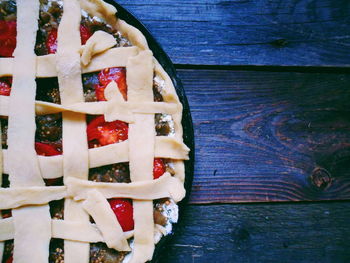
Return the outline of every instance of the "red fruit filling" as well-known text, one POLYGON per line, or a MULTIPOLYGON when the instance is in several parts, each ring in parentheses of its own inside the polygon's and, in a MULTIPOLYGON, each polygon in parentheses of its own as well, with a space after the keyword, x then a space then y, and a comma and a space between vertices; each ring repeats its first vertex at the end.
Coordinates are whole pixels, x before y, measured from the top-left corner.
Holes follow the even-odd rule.
MULTIPOLYGON (((61 152, 54 146, 50 144, 35 142, 35 149, 38 155, 45 156, 52 156, 61 155, 61 152)), ((62 184, 62 179, 60 178, 56 178, 54 179, 45 179, 45 182, 47 186, 51 186, 60 185, 62 184)))
POLYGON ((123 199, 115 198, 117 199, 112 199, 108 200, 111 207, 118 220, 119 223, 124 231, 130 231, 134 229, 133 211, 133 207, 131 201, 127 199, 123 199))
MULTIPOLYGON (((57 49, 57 29, 55 28, 49 32, 48 38, 47 36, 46 47, 47 49, 49 54, 53 54, 56 53, 57 49)), ((81 43, 84 45, 91 36, 92 35, 89 29, 83 25, 81 25, 80 28, 81 39, 81 43)))
POLYGON ((12 77, 4 77, 0 78, 0 95, 5 96, 9 96, 11 91, 12 81, 12 77))
POLYGON ((0 56, 5 57, 11 57, 13 56, 13 52, 16 46, 16 34, 17 36, 16 27, 16 21, 8 21, 0 20, 0 56))
POLYGON ((89 123, 87 127, 87 133, 89 145, 90 148, 111 144, 127 140, 128 138, 128 124, 124 122, 118 120, 111 122, 106 122, 103 116, 98 116, 89 123))
POLYGON ((2 217, 3 219, 11 217, 12 215, 11 209, 5 209, 7 210, 3 210, 1 211, 2 217))
POLYGON ((85 27, 87 26, 81 25, 80 26, 81 41, 82 45, 85 45, 87 41, 92 35, 89 29, 90 28, 85 27))
POLYGON ((96 97, 98 101, 106 101, 104 94, 104 91, 107 86, 111 81, 115 81, 118 85, 119 90, 123 96, 124 100, 127 100, 127 91, 126 76, 126 72, 125 68, 115 67, 113 68, 108 68, 104 69, 98 74, 99 84, 95 85, 95 87, 96 97))
POLYGON ((158 179, 160 177, 165 173, 166 169, 165 163, 164 163, 163 159, 157 158, 155 158, 154 161, 153 173, 153 177, 154 179, 158 179))
POLYGON ((13 256, 11 255, 6 261, 5 263, 12 263, 13 261, 13 256))
POLYGON ((62 153, 54 146, 50 144, 41 143, 39 142, 35 142, 35 149, 38 155, 45 156, 50 156, 61 155, 62 153))
POLYGON ((49 54, 53 54, 56 53, 57 49, 57 29, 53 28, 49 33, 46 42, 46 47, 49 54))

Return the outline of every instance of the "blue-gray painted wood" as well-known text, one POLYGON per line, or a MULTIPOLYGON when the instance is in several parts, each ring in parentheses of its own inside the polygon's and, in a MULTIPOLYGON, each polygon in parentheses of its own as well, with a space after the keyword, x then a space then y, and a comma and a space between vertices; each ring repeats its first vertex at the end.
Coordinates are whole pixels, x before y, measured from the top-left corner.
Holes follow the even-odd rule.
POLYGON ((120 0, 118 2, 136 15, 150 30, 176 64, 213 65, 275 65, 304 66, 308 65, 317 66, 346 66, 350 64, 350 55, 348 51, 350 43, 350 2, 346 0, 238 0, 231 1, 211 0, 196 1, 198 0, 181 1, 165 0, 134 1, 120 0))
POLYGON ((350 251, 349 247, 350 239, 349 217, 350 213, 350 203, 334 203, 280 204, 248 204, 197 206, 189 206, 185 214, 186 224, 181 227, 168 247, 164 251, 160 263, 210 263, 215 262, 236 263, 333 263, 350 262, 350 251))
POLYGON ((350 74, 253 71, 221 70, 197 70, 179 70, 190 105, 194 124, 196 147, 196 157, 195 172, 191 202, 196 203, 264 201, 288 201, 350 199, 350 74))

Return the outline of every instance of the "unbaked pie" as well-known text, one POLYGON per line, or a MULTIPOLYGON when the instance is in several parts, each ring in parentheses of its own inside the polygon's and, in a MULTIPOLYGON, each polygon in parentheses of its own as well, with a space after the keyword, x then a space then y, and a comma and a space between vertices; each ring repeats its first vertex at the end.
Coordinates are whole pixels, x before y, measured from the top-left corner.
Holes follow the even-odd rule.
POLYGON ((111 5, 99 0, 1 0, 0 5, 0 116, 2 141, 0 151, 0 263, 48 262, 83 263, 94 262, 145 262, 152 259, 155 246, 163 236, 169 234, 178 216, 177 203, 185 197, 184 181, 185 177, 184 160, 188 159, 189 148, 183 143, 181 122, 182 116, 182 107, 170 78, 153 56, 142 33, 116 16, 117 10, 111 5))

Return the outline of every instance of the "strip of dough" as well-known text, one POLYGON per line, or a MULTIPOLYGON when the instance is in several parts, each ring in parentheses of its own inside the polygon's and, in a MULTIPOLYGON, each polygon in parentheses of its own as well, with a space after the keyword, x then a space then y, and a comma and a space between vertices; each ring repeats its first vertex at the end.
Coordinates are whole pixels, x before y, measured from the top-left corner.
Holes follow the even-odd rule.
POLYGON ((87 195, 87 199, 83 203, 83 208, 91 215, 95 222, 98 228, 101 232, 105 242, 109 248, 112 248, 118 251, 129 251, 131 250, 125 237, 122 228, 119 223, 108 202, 104 196, 99 192, 95 190, 90 190, 87 195))
MULTIPOLYGON (((129 160, 130 178, 132 182, 136 182, 143 181, 143 184, 153 183, 153 166, 155 143, 155 139, 154 114, 134 114, 135 122, 129 125, 129 160)), ((135 228, 134 226, 134 246, 131 258, 130 263, 145 262, 152 259, 154 248, 154 231, 153 208, 153 201, 145 201, 133 200, 135 228)), ((152 89, 153 83, 153 59, 152 52, 148 50, 140 52, 138 56, 130 58, 127 65, 128 100, 133 103, 142 102, 153 102, 153 93, 152 89)), ((151 200, 156 199, 153 195, 151 200)), ((144 38, 142 34, 139 38, 144 38)), ((150 191, 155 191, 155 187, 150 191)))
MULTIPOLYGON (((70 221, 52 219, 52 238, 64 239, 88 243, 105 242, 100 232, 95 224, 87 223, 82 223, 78 221, 70 221)), ((0 241, 10 240, 14 238, 14 234, 15 232, 13 218, 11 217, 6 219, 0 220, 0 241)), ((124 232, 124 236, 127 240, 133 236, 133 231, 124 232)))
MULTIPOLYGON (((129 57, 137 55, 139 51, 138 47, 132 46, 134 47, 123 47, 113 48, 106 51, 100 54, 95 55, 90 63, 86 67, 82 67, 82 73, 89 73, 99 71, 105 68, 114 67, 125 67, 127 63, 129 57)), ((51 54, 43 56, 37 56, 36 77, 40 78, 57 77, 56 60, 56 54, 51 54)), ((0 58, 0 77, 13 75, 13 68, 14 58, 0 58)))
POLYGON ((93 56, 99 53, 101 53, 111 48, 117 44, 116 40, 113 36, 113 35, 106 33, 108 32, 100 31, 96 31, 87 41, 85 45, 81 48, 81 59, 82 65, 86 66, 90 63, 93 56))
POLYGON ((129 161, 128 150, 128 141, 125 141, 121 142, 100 147, 89 149, 90 168, 93 168, 111 164, 116 163, 127 162, 129 161))
POLYGON ((20 207, 26 205, 43 205, 53 200, 60 200, 66 196, 66 186, 46 187, 33 186, 33 187, 0 188, 0 200, 2 200, 0 204, 0 209, 10 209, 20 207))
POLYGON ((130 25, 123 20, 119 19, 118 19, 116 27, 121 33, 124 36, 134 45, 138 47, 142 50, 149 50, 148 44, 146 39, 144 35, 136 28, 130 25))
MULTIPOLYGON (((77 103, 72 105, 64 106, 57 104, 47 102, 39 101, 36 102, 36 113, 39 115, 50 114, 68 111, 93 115, 101 115, 105 114, 106 121, 110 121, 119 120, 127 122, 134 122, 132 113, 157 113, 174 114, 178 109, 178 105, 172 103, 156 102, 136 103, 132 103, 121 101, 117 101, 88 102, 77 103), (118 116, 116 117, 108 118, 108 113, 109 115, 118 116)), ((5 108, 2 110, 4 114, 0 114, 6 117, 6 99, 3 99, 4 105, 0 107, 5 108)))
MULTIPOLYGON (((56 64, 58 75, 58 80, 62 105, 66 106, 84 101, 80 63, 80 53, 81 43, 80 32, 81 10, 78 0, 64 0, 63 7, 63 15, 58 30, 56 64)), ((85 115, 68 112, 62 112, 62 123, 63 159, 64 181, 70 177, 74 177, 84 179, 88 179, 88 147, 87 143, 85 115)), ((64 240, 65 263, 89 263, 89 244, 64 240)), ((82 220, 80 222, 88 222, 89 218, 86 212, 82 209, 81 204, 77 203, 70 199, 65 199, 64 212, 65 220, 70 221, 82 220)))
MULTIPOLYGON (((2 145, 2 141, 0 144, 0 182, 2 182, 3 178, 2 173, 3 175, 3 158, 2 145)), ((0 262, 2 262, 4 249, 4 242, 1 242, 0 240, 0 262)), ((1 122, 0 123, 0 136, 2 135, 2 131, 1 122)), ((0 212, 0 221, 2 218, 2 216, 0 212)), ((1 230, 1 225, 0 227, 0 232, 1 230)), ((0 105, 1 107, 1 103, 0 105)), ((1 191, 1 187, 0 189, 1 191)))
POLYGON ((12 58, 0 58, 0 77, 11 76, 13 73, 13 63, 14 59, 12 58))
POLYGON ((188 154, 190 150, 183 142, 182 140, 179 140, 172 137, 164 136, 158 136, 156 137, 155 146, 155 157, 159 158, 163 158, 183 160, 188 160, 188 154))
POLYGON ((87 199, 89 192, 93 189, 95 189, 102 193, 105 198, 128 198, 140 200, 151 200, 170 197, 177 202, 181 200, 185 195, 185 190, 183 184, 179 179, 173 177, 168 173, 166 173, 158 179, 150 181, 138 181, 130 183, 104 183, 82 180, 74 178, 68 178, 66 182, 68 196, 74 197, 75 200, 80 200, 87 199))
POLYGON ((18 9, 17 20, 17 47, 14 53, 14 71, 13 80, 9 102, 8 139, 8 164, 11 186, 43 186, 44 183, 40 175, 40 171, 36 152, 34 148, 34 137, 36 129, 35 120, 35 95, 36 91, 35 74, 36 57, 33 50, 35 41, 36 31, 38 27, 37 20, 39 9, 39 5, 36 0, 20 0, 17 4, 18 9))
POLYGON ((11 218, 1 219, 0 222, 0 241, 4 241, 9 240, 14 238, 14 234, 15 230, 14 226, 13 217, 9 217, 11 218))
POLYGON ((85 242, 89 243, 104 242, 104 240, 100 232, 95 224, 86 223, 82 223, 78 221, 56 220, 52 220, 52 236, 55 238, 74 241, 85 242))
MULTIPOLYGON (((129 140, 125 141, 96 148, 92 148, 88 150, 89 156, 89 168, 93 168, 116 163, 129 162, 128 150, 129 146, 129 140)), ((182 142, 172 137, 162 136, 157 136, 155 140, 155 157, 159 158, 184 160, 188 160, 188 147, 182 142)), ((38 156, 43 178, 48 179, 54 179, 63 176, 63 155, 58 155, 56 156, 38 156)), ((4 173, 8 173, 8 157, 7 150, 3 150, 3 167, 4 173)))
MULTIPOLYGON (((63 106, 58 104, 48 102, 40 101, 36 101, 36 114, 40 115, 51 114, 67 111, 87 114, 94 115, 105 115, 106 121, 110 121, 119 120, 130 123, 134 122, 133 113, 158 113, 173 114, 179 110, 178 105, 174 103, 155 102, 137 103, 132 103, 121 101, 118 102, 114 100, 110 101, 92 102, 82 102, 67 106, 63 106)), ((8 96, 0 96, 0 116, 8 116, 9 98, 8 96)))
MULTIPOLYGON (((154 57, 155 65, 155 73, 163 79, 165 84, 162 93, 164 101, 178 104, 180 108, 178 112, 172 115, 173 120, 174 122, 175 136, 179 141, 183 141, 183 128, 181 123, 182 119, 182 106, 177 95, 174 85, 169 76, 162 67, 154 57)), ((183 183, 185 179, 185 169, 184 162, 179 160, 174 162, 175 170, 175 177, 179 178, 183 183)))
POLYGON ((0 116, 8 116, 9 112, 9 101, 10 97, 8 96, 6 96, 0 95, 0 116))
POLYGON ((79 0, 81 5, 82 9, 92 16, 92 17, 95 16, 105 21, 106 21, 107 24, 111 24, 112 25, 116 24, 116 18, 115 13, 116 15, 117 11, 115 7, 101 0, 79 0))
MULTIPOLYGON (((35 0, 17 0, 17 45, 14 53, 13 68, 13 81, 11 91, 9 113, 8 140, 9 170, 10 187, 33 186, 44 186, 40 171, 36 153, 34 148, 35 126, 35 102, 36 86, 35 79, 36 57, 34 53, 34 49, 38 24, 37 20, 39 15, 39 1, 35 0)), ((26 207, 18 209, 13 209, 12 213, 15 229, 13 258, 16 263, 27 263, 29 257, 32 262, 42 263, 47 262, 49 254, 49 245, 51 237, 51 221, 48 204, 44 206, 26 207)))
POLYGON ((89 65, 85 67, 82 67, 82 72, 85 73, 99 71, 105 68, 116 67, 125 67, 129 58, 138 54, 139 50, 137 47, 119 47, 117 48, 113 48, 107 51, 95 56, 89 65))

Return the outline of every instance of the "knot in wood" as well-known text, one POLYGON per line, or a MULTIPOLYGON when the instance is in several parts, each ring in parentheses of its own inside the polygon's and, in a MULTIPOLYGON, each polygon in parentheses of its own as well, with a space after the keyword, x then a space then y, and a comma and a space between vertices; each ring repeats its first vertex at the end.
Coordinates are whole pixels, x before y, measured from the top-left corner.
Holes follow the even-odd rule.
POLYGON ((324 189, 328 187, 332 182, 332 179, 330 173, 324 168, 320 167, 316 167, 312 172, 312 173, 310 177, 311 181, 317 188, 324 189))
POLYGON ((289 42, 285 39, 277 39, 272 41, 271 40, 270 44, 275 47, 280 48, 285 47, 288 43, 289 42))

